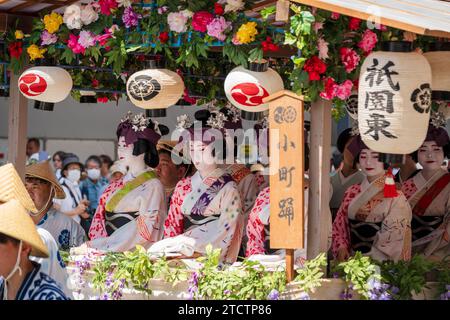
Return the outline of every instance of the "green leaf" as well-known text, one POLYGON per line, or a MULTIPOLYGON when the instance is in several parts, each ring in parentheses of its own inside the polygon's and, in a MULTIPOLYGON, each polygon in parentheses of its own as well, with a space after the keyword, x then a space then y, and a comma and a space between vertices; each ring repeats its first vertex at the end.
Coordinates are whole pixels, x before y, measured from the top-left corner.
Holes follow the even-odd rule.
POLYGON ((265 20, 267 20, 268 17, 275 13, 276 13, 276 7, 275 5, 273 6, 266 7, 260 11, 261 17, 265 20))

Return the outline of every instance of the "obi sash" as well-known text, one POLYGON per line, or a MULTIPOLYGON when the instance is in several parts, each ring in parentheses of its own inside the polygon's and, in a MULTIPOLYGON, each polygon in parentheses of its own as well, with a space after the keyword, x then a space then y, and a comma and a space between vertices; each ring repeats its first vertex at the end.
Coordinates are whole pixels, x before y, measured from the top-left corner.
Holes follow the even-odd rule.
POLYGON ((414 216, 423 216, 429 206, 433 201, 446 187, 450 182, 450 172, 442 176, 431 186, 414 206, 412 211, 414 216))
POLYGON ((381 228, 382 221, 377 223, 361 221, 349 219, 350 232, 351 244, 353 251, 359 251, 363 253, 368 253, 371 249, 376 236, 376 235, 381 228))
POLYGON ((184 230, 186 230, 193 225, 199 226, 215 220, 219 219, 220 214, 206 216, 204 215, 205 211, 211 202, 225 185, 233 180, 232 176, 226 173, 218 177, 213 183, 212 182, 209 186, 204 183, 195 190, 193 190, 188 194, 186 196, 181 207, 184 218, 184 230))
POLYGON ((430 235, 433 231, 437 230, 444 220, 444 216, 420 216, 413 214, 411 223, 412 235, 412 240, 415 241, 419 239, 422 239, 430 235))
POLYGON ((110 212, 106 211, 105 214, 105 226, 108 236, 111 236, 116 230, 137 218, 139 214, 138 215, 138 211, 132 212, 110 212))

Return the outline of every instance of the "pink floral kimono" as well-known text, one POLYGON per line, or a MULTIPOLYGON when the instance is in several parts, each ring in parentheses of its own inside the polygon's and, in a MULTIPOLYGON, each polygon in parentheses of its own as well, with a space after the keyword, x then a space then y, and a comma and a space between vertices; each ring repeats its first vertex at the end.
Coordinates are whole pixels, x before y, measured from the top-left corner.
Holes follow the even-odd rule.
POLYGON ((246 257, 258 254, 266 254, 269 250, 270 247, 269 242, 269 228, 270 206, 270 188, 266 187, 260 192, 250 213, 246 231, 248 240, 245 253, 246 257))

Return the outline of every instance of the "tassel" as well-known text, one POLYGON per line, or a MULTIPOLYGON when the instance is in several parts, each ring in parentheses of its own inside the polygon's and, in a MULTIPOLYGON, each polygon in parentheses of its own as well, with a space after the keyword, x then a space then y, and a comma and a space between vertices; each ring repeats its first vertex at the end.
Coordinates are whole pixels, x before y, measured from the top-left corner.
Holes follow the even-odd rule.
POLYGON ((387 172, 386 175, 384 187, 384 197, 387 198, 393 198, 398 196, 398 195, 395 182, 394 177, 392 173, 392 169, 390 167, 387 172))

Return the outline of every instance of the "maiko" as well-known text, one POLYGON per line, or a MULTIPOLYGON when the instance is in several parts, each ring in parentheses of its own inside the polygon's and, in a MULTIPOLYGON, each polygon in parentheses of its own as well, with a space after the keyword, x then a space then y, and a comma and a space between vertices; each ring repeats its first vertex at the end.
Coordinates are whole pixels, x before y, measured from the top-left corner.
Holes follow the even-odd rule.
POLYGON ((207 319, 211 314, 213 308, 211 307, 202 307, 198 306, 196 307, 188 306, 188 304, 187 304, 183 307, 179 307, 178 314, 183 315, 205 315, 207 319))

